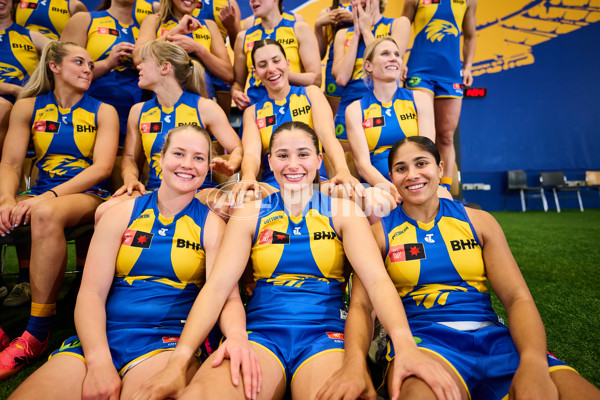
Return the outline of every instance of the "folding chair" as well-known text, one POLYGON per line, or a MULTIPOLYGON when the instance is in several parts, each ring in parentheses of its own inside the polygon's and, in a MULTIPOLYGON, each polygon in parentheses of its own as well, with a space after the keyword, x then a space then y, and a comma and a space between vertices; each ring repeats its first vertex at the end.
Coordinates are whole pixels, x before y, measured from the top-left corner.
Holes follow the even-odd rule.
POLYGON ((561 213, 560 212, 560 206, 557 192, 576 192, 579 204, 580 211, 583 212, 584 210, 580 193, 580 188, 577 186, 567 186, 565 177, 563 172, 542 172, 540 176, 540 183, 543 188, 549 188, 553 191, 557 212, 561 213))
POLYGON ((524 170, 512 170, 507 172, 508 176, 508 182, 507 191, 505 194, 504 209, 506 209, 507 194, 512 191, 519 191, 521 200, 522 211, 526 212, 526 204, 527 194, 530 197, 537 197, 541 198, 544 211, 548 211, 548 205, 541 186, 531 187, 527 185, 527 176, 524 170))

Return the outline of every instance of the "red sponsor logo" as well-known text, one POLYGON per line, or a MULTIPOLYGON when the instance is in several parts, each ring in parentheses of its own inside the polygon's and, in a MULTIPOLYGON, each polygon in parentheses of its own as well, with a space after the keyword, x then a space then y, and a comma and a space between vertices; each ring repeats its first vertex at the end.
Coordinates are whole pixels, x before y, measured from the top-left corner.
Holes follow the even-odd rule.
POLYGON ((169 343, 178 342, 179 338, 180 337, 163 337, 162 339, 163 343, 169 343))
POLYGON ((272 243, 273 237, 273 230, 271 229, 267 229, 263 231, 262 231, 259 238, 259 245, 272 243))
POLYGON ((350 45, 352 39, 350 38, 346 38, 345 43, 345 48, 348 48, 350 45))
POLYGON ((134 236, 137 231, 135 230, 127 229, 123 235, 122 240, 122 245, 124 245, 131 246, 134 236))
POLYGON ((371 118, 369 118, 363 121, 363 128, 367 129, 372 127, 373 125, 373 119, 371 118))
POLYGON ((391 262, 397 262, 406 261, 406 254, 405 250, 404 245, 391 246, 388 254, 391 262))
POLYGON ((331 339, 337 339, 344 340, 344 335, 343 333, 335 332, 326 332, 327 336, 331 339))
POLYGON ((429 5, 432 4, 431 0, 423 0, 423 3, 422 3, 425 7, 425 5, 429 5))
POLYGON ((263 117, 256 120, 257 126, 259 130, 265 128, 266 126, 266 118, 263 117))
POLYGON ((248 52, 252 51, 252 50, 254 46, 254 41, 250 42, 249 41, 246 45, 246 52, 248 52))
POLYGON ((463 87, 463 85, 459 83, 454 83, 453 86, 454 89, 462 89, 463 87))

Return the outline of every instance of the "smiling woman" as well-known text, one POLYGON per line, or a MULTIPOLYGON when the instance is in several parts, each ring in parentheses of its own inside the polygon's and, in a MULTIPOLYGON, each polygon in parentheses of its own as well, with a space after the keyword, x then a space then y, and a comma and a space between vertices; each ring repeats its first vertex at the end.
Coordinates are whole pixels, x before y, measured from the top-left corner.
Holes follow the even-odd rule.
POLYGON ((118 119, 114 108, 88 96, 85 92, 90 86, 94 64, 89 54, 84 48, 72 43, 51 42, 45 48, 38 67, 21 93, 12 113, 0 169, 0 235, 7 235, 17 226, 30 224, 32 241, 30 270, 32 294, 32 312, 26 331, 0 354, 0 380, 17 373, 31 358, 37 357, 45 351, 65 267, 66 246, 64 228, 92 220, 95 209, 109 196, 104 180, 110 175, 114 163, 118 141, 118 119), (20 195, 16 193, 23 163, 31 137, 35 147, 39 177, 32 189, 20 195))

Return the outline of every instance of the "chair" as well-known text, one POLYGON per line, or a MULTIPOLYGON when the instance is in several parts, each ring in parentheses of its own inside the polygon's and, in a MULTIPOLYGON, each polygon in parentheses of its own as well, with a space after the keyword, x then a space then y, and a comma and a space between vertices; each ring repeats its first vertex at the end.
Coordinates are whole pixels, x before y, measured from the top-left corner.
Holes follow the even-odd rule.
POLYGON ((586 186, 589 190, 593 190, 598 192, 600 195, 600 171, 586 171, 586 186))
POLYGON ((531 197, 537 197, 541 198, 544 211, 548 211, 548 205, 541 186, 531 187, 527 185, 527 176, 524 170, 512 170, 507 172, 508 176, 508 185, 506 194, 505 193, 504 209, 506 209, 506 196, 510 191, 519 191, 521 200, 522 211, 526 212, 526 204, 527 194, 531 197))
POLYGON ((567 186, 565 177, 563 172, 542 172, 540 176, 540 183, 543 188, 548 188, 552 189, 555 201, 556 209, 560 214, 560 206, 558 198, 557 192, 576 192, 579 204, 580 211, 583 212, 584 210, 580 193, 580 188, 577 186, 567 186))

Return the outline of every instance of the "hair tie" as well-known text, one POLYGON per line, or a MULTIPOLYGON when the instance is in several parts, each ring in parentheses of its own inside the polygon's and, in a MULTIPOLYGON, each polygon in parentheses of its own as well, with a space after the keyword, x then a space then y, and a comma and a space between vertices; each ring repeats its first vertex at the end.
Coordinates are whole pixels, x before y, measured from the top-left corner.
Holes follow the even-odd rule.
POLYGON ((189 66, 192 70, 193 69, 193 65, 192 60, 189 60, 189 66))

